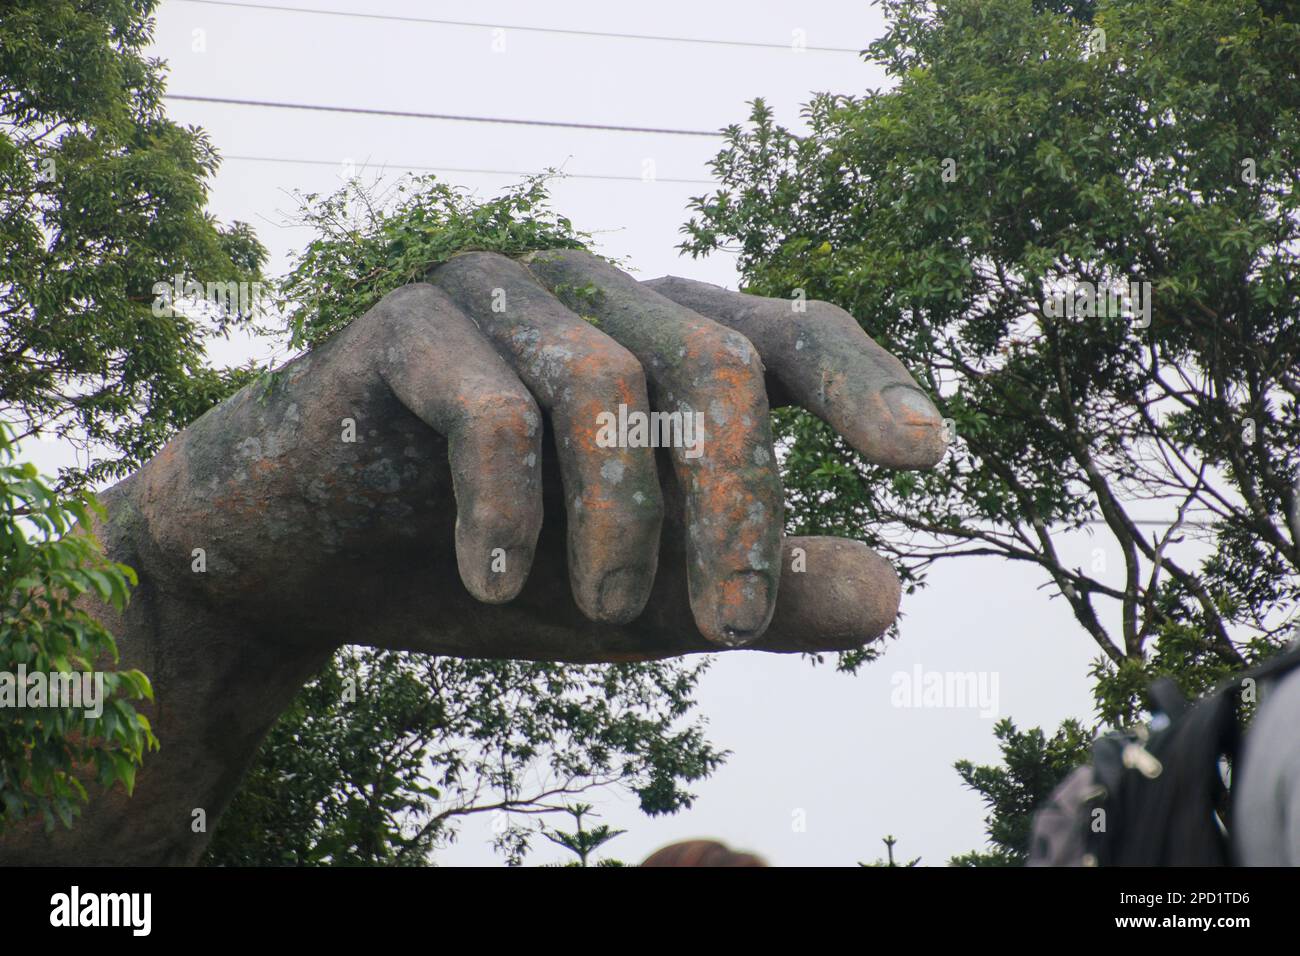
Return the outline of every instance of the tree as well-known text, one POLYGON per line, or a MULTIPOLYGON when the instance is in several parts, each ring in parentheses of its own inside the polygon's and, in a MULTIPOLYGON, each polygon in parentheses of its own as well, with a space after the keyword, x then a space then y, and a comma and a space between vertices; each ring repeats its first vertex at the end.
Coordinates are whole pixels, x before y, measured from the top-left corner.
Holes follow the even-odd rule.
POLYGON ((120 783, 129 794, 146 750, 158 747, 147 719, 129 702, 153 696, 150 682, 139 670, 108 670, 118 655, 110 630, 75 604, 78 596, 92 591, 120 612, 136 579, 130 568, 106 560, 95 538, 77 531, 77 523, 88 526, 96 504, 87 493, 55 494, 30 464, 15 464, 7 426, 0 425, 0 711, 0 832, 30 817, 41 819, 48 831, 57 825, 70 826, 90 796, 86 783, 107 787, 120 783))
MULTIPOLYGON (((671 813, 693 802, 686 785, 710 775, 726 757, 705 740, 701 721, 688 721, 695 687, 707 664, 675 660, 597 666, 427 657, 423 655, 347 648, 304 690, 273 728, 244 784, 225 814, 205 858, 212 865, 425 865, 438 848, 455 839, 459 822, 472 815, 493 814, 496 847, 512 865, 522 861, 539 831, 553 841, 556 833, 543 825, 547 815, 572 813, 568 800, 602 786, 629 789, 647 814, 671 813)), ((431 176, 402 180, 382 195, 354 180, 333 196, 302 196, 302 220, 317 231, 279 288, 292 341, 309 349, 320 345, 392 290, 417 279, 453 254, 473 249, 516 255, 539 249, 582 247, 586 238, 549 209, 543 176, 480 203, 431 176)), ((270 388, 276 373, 264 373, 270 388)))
POLYGON ((491 815, 497 846, 510 863, 522 862, 536 833, 552 833, 532 824, 551 814, 572 812, 566 801, 598 787, 616 785, 629 788, 647 814, 669 813, 691 802, 680 784, 707 776, 723 758, 704 741, 699 725, 677 726, 694 705, 689 696, 706 664, 685 668, 672 663, 580 667, 546 663, 464 660, 350 648, 339 654, 275 725, 252 771, 223 819, 205 859, 211 865, 425 865, 435 850, 455 839, 457 823, 472 815, 491 815))
POLYGON ((858 862, 860 867, 884 867, 888 868, 899 867, 914 867, 920 864, 920 857, 914 858, 904 863, 897 863, 894 858, 894 848, 897 844, 897 839, 890 834, 881 839, 885 845, 887 853, 886 859, 878 859, 871 863, 858 862))
MULTIPOLYGON (((1092 670, 1098 723, 1123 724, 1137 719, 1149 680, 1167 674, 1191 694, 1274 648, 1295 620, 1300 588, 1300 323, 1300 84, 1297 77, 1300 18, 1293 4, 1231 0, 1106 0, 1093 4, 1051 4, 1019 0, 887 0, 888 32, 868 49, 895 82, 888 91, 816 97, 805 109, 809 135, 794 136, 757 100, 747 126, 733 125, 713 165, 722 187, 695 200, 683 248, 694 255, 733 248, 748 292, 830 300, 848 310, 937 397, 956 439, 948 459, 933 472, 889 474, 865 465, 809 415, 782 413, 791 531, 853 533, 895 558, 912 589, 935 561, 991 556, 1035 565, 1099 651, 1092 670), (1098 538, 1090 567, 1071 566, 1060 554, 1061 537, 1084 531, 1098 538)), ((1000 783, 966 765, 962 775, 992 798, 997 852, 1014 853, 1030 799, 1040 788, 1011 764, 1000 783)), ((1012 755, 1046 745, 1006 731, 1012 755)), ((1066 750, 1080 742, 1068 724, 1052 740, 1066 750)))
POLYGON ((222 396, 239 373, 221 373, 203 365, 203 339, 248 317, 224 308, 199 308, 161 317, 155 312, 153 286, 174 280, 254 280, 264 253, 245 226, 222 229, 205 214, 206 178, 215 170, 216 156, 201 132, 181 128, 163 117, 161 64, 141 54, 151 35, 153 2, 114 0, 89 5, 60 0, 6 2, 0 26, 0 414, 6 422, 0 440, 0 694, 7 715, 0 732, 0 830, 32 816, 69 827, 91 794, 86 786, 120 784, 129 792, 145 751, 158 745, 147 722, 129 703, 152 696, 148 678, 134 670, 113 671, 116 650, 111 632, 79 607, 77 597, 92 592, 120 612, 135 580, 131 569, 105 560, 96 541, 73 526, 88 526, 96 501, 76 487, 131 470, 173 431, 222 396), (67 706, 8 709, 34 691, 33 674, 96 672, 104 677, 103 711, 67 706), (94 454, 85 469, 67 469, 59 488, 51 487, 31 465, 13 463, 15 441, 51 432, 75 441, 94 454))
POLYGON ((1078 721, 1068 720, 1048 739, 1039 727, 1019 732, 1012 721, 1004 718, 995 726, 994 733, 999 742, 1003 766, 977 766, 968 760, 958 761, 957 770, 966 786, 980 793, 990 812, 986 822, 991 850, 974 851, 954 857, 949 864, 957 866, 1020 866, 1025 862, 1030 841, 1032 814, 1058 784, 1085 759, 1093 736, 1078 721))
POLYGON ((155 0, 106 0, 89 5, 65 0, 12 0, 0 20, 0 324, 0 412, 17 427, 17 440, 38 434, 57 435, 89 452, 88 468, 66 470, 63 482, 81 484, 124 475, 152 455, 167 437, 230 392, 243 373, 211 369, 203 358, 206 339, 250 321, 257 306, 252 297, 266 253, 245 224, 222 228, 206 213, 207 181, 217 167, 217 155, 203 131, 182 127, 165 118, 162 105, 163 65, 142 54, 152 35, 155 0), (208 297, 209 283, 223 293, 233 287, 250 295, 208 297), (182 294, 160 299, 178 284, 182 294))
MULTIPOLYGON (((603 823, 589 830, 584 827, 584 817, 596 816, 591 805, 580 803, 566 806, 565 811, 574 819, 574 831, 570 832, 557 829, 543 829, 543 834, 548 840, 574 854, 578 858, 563 865, 569 867, 589 868, 591 855, 602 846, 627 831, 612 828, 603 823)), ((595 862, 596 867, 620 867, 626 865, 610 857, 595 862)))

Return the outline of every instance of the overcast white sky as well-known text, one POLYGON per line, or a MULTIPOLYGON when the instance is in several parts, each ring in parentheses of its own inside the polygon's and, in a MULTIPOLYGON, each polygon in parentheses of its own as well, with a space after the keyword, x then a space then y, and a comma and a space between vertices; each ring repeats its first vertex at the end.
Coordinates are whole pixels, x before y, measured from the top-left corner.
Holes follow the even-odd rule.
MULTIPOLYGON (((610 845, 610 853, 634 862, 669 841, 698 836, 718 838, 784 865, 849 865, 881 855, 883 834, 899 836, 899 854, 933 864, 983 844, 983 806, 951 769, 959 758, 994 760, 993 717, 970 709, 891 707, 892 676, 900 671, 981 672, 998 683, 997 715, 1053 729, 1063 717, 1091 715, 1086 669, 1094 650, 1061 601, 1051 601, 1035 572, 988 559, 965 559, 934 570, 927 590, 903 601, 902 635, 883 659, 852 678, 795 658, 741 652, 719 655, 698 696, 713 742, 735 753, 713 779, 699 786, 696 807, 669 818, 645 819, 630 797, 608 794, 594 800, 604 821, 630 831, 610 845)), ((884 32, 879 10, 859 0, 612 3, 384 0, 279 0, 279 5, 493 23, 506 31, 223 7, 186 0, 166 0, 159 11, 155 53, 170 63, 170 93, 486 116, 710 130, 745 119, 749 99, 764 96, 785 125, 799 124, 798 108, 814 91, 860 92, 885 84, 882 73, 852 54, 548 34, 511 30, 511 25, 789 44, 799 29, 809 45, 860 48, 884 32)), ((271 272, 280 273, 309 234, 285 225, 292 189, 328 193, 338 188, 345 163, 397 171, 407 165, 530 172, 562 164, 569 172, 634 177, 636 181, 571 179, 554 184, 554 205, 581 228, 596 234, 602 251, 627 258, 641 278, 671 273, 736 287, 734 264, 723 255, 695 262, 676 253, 688 198, 709 187, 663 182, 663 178, 706 179, 717 139, 375 117, 172 101, 172 118, 204 127, 227 159, 214 183, 210 208, 219 219, 250 221, 272 253, 271 272), (638 181, 649 159, 661 181, 638 181), (237 158, 312 160, 318 165, 237 158)), ((487 818, 465 825, 460 842, 437 858, 444 864, 495 865, 487 818)), ((519 177, 447 172, 444 178, 488 194, 519 177)), ((1063 542, 1067 562, 1088 565, 1099 542, 1080 534, 1063 542)), ((221 348, 219 361, 243 360, 247 343, 221 348)), ((46 445, 40 455, 49 467, 60 452, 46 445)), ((543 846, 532 862, 560 858, 543 846)))

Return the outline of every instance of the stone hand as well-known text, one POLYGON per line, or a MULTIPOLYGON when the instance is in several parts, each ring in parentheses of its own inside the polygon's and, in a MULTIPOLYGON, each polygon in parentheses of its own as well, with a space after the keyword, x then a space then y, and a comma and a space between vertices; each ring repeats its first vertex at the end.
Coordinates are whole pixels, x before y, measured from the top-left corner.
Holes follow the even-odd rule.
POLYGON ((490 253, 463 254, 388 296, 334 338, 206 415, 142 470, 132 494, 171 578, 265 628, 315 632, 328 640, 474 656, 583 660, 625 659, 746 645, 773 650, 825 650, 857 646, 879 635, 896 616, 899 588, 891 567, 860 543, 833 538, 782 538, 782 495, 769 420, 769 404, 794 402, 821 417, 869 461, 902 468, 930 467, 945 451, 941 418, 898 361, 870 340, 847 313, 826 303, 759 298, 675 277, 640 283, 597 257, 580 251, 549 251, 518 261, 490 253), (204 549, 205 573, 191 573, 193 549, 204 549))
POLYGON ((747 296, 679 278, 640 283, 591 254, 565 251, 536 254, 523 262, 484 252, 459 255, 419 282, 393 292, 331 339, 218 406, 181 432, 149 464, 101 495, 109 515, 98 529, 110 556, 135 568, 141 582, 124 614, 93 608, 118 637, 122 666, 141 668, 153 681, 157 700, 145 708, 163 747, 146 760, 132 798, 116 790, 95 801, 72 831, 21 827, 0 842, 0 863, 194 863, 208 842, 197 815, 216 823, 273 720, 336 648, 352 643, 457 656, 590 662, 646 659, 739 645, 774 651, 847 650, 880 635, 896 617, 900 585, 890 565, 859 542, 829 538, 782 538, 782 496, 769 421, 769 402, 796 402, 825 420, 868 460, 906 469, 930 466, 944 453, 942 421, 905 371, 836 307, 747 296), (649 448, 651 427, 671 447, 649 448))

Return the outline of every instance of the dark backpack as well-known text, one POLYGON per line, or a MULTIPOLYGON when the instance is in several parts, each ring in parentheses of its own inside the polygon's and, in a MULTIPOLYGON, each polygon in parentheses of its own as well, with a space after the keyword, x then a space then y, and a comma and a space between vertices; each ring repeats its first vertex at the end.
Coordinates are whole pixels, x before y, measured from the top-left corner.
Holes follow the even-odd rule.
POLYGON ((1276 677, 1300 665, 1300 643, 1260 664, 1226 681, 1202 699, 1188 703, 1170 679, 1157 680, 1150 688, 1154 716, 1148 726, 1103 734, 1093 744, 1092 763, 1074 770, 1056 789, 1034 818, 1028 866, 1231 866, 1228 787, 1223 774, 1224 766, 1235 766, 1241 738, 1239 708, 1244 681, 1276 677))

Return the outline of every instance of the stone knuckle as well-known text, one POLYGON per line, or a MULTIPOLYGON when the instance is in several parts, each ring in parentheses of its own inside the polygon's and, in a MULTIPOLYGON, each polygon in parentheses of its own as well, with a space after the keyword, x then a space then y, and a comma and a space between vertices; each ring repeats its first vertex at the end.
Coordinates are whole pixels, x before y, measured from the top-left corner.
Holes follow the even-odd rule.
POLYGON ((851 314, 837 305, 821 300, 808 300, 806 311, 795 316, 795 323, 802 328, 814 329, 834 326, 860 328, 857 322, 851 314))
POLYGON ((639 362, 628 353, 620 351, 601 358, 598 368, 585 376, 577 383, 583 391, 600 397, 617 396, 630 392, 634 395, 645 395, 645 374, 639 362))
POLYGON ((761 378, 764 370, 758 351, 744 335, 733 330, 723 330, 711 335, 701 351, 696 362, 703 367, 738 374, 751 374, 761 378))
POLYGON ((531 394, 521 387, 517 389, 500 389, 492 391, 478 392, 466 397, 464 407, 467 418, 473 423, 501 427, 510 427, 520 425, 535 425, 539 416, 538 408, 531 394))
POLYGON ((439 303, 443 302, 439 290, 430 283, 422 282, 414 282, 402 286, 386 294, 381 300, 381 304, 392 305, 399 303, 410 303, 421 304, 425 302, 432 303, 439 303))

